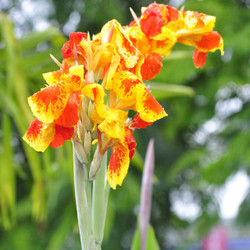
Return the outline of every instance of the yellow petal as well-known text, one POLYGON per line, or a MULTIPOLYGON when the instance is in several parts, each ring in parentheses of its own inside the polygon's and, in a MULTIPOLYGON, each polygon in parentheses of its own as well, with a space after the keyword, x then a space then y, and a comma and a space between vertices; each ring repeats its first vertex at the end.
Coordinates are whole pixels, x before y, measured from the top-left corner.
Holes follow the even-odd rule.
POLYGON ((136 108, 140 115, 140 118, 145 121, 150 123, 160 119, 166 116, 168 116, 162 107, 155 99, 146 87, 141 85, 138 85, 136 108))
POLYGON ((118 185, 122 185, 122 183, 128 171, 130 159, 129 161, 129 149, 121 143, 117 143, 113 148, 112 153, 110 159, 107 175, 107 178, 111 188, 116 189, 117 184, 118 185))
POLYGON ((59 118, 65 108, 67 104, 68 99, 70 95, 69 89, 62 83, 58 83, 47 87, 36 93, 30 97, 28 99, 29 104, 33 113, 39 120, 43 122, 50 123, 59 118))
POLYGON ((40 121, 37 119, 35 119, 31 124, 27 131, 23 137, 24 140, 33 148, 37 151, 39 151, 44 152, 45 150, 50 144, 53 140, 55 135, 55 124, 53 123, 44 123, 40 121))
POLYGON ((80 77, 81 81, 83 80, 84 74, 84 70, 83 65, 78 65, 80 66, 74 66, 70 67, 69 72, 71 75, 76 75, 80 77))
POLYGON ((48 84, 51 85, 55 84, 59 82, 63 73, 61 72, 63 71, 55 71, 53 72, 44 73, 43 76, 43 77, 48 84))
POLYGON ((112 88, 115 92, 120 100, 121 99, 128 101, 131 101, 135 99, 137 94, 137 90, 136 86, 139 84, 143 84, 138 78, 137 76, 127 71, 123 71, 115 74, 112 81, 112 88))
POLYGON ((124 140, 125 138, 125 124, 121 122, 115 121, 109 122, 106 120, 104 120, 98 127, 99 130, 106 136, 116 140, 124 140))

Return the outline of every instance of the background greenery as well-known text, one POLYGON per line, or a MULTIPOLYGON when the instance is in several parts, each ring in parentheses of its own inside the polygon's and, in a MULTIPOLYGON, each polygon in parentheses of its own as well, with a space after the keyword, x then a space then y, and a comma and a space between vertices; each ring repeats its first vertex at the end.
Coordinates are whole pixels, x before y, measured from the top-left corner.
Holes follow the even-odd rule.
MULTIPOLYGON (((211 227, 220 221, 218 199, 214 193, 232 176, 241 170, 250 176, 250 108, 250 69, 249 65, 250 55, 249 39, 250 35, 250 2, 246 0, 210 0, 204 1, 189 0, 185 1, 156 1, 160 3, 171 4, 179 8, 184 4, 186 10, 194 10, 217 16, 216 29, 223 37, 225 42, 225 54, 222 58, 219 52, 209 54, 205 67, 201 70, 194 68, 191 57, 194 49, 177 45, 171 55, 165 59, 162 72, 150 83, 152 92, 165 108, 169 116, 145 130, 136 131, 137 151, 123 185, 115 191, 111 191, 107 219, 103 249, 129 249, 136 226, 136 216, 138 211, 142 166, 148 141, 151 137, 155 137, 155 146, 156 160, 151 223, 154 227, 157 239, 162 249, 170 249, 177 246, 186 246, 201 239, 211 227), (175 200, 193 204, 199 209, 197 215, 186 219, 176 213, 173 208, 175 200)), ((147 6, 151 1, 93 0, 50 0, 42 1, 14 0, 10 1, 0 0, 0 88, 0 224, 0 249, 80 249, 80 244, 78 234, 72 182, 72 151, 70 141, 57 150, 51 149, 41 154, 28 147, 21 139, 33 117, 27 103, 27 97, 41 88, 44 84, 42 73, 58 69, 49 56, 49 52, 62 61, 61 47, 69 33, 75 31, 88 31, 92 34, 97 33, 107 21, 115 18, 124 25, 132 21, 129 6, 139 15, 141 6, 147 6)), ((235 223, 243 227, 249 224, 250 194, 242 203, 235 223)))

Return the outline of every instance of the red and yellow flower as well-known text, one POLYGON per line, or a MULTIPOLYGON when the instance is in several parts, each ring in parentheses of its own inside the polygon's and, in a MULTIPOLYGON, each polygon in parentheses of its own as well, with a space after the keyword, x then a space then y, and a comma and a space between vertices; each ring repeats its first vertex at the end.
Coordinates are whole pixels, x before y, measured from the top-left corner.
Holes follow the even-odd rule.
POLYGON ((154 3, 142 9, 142 16, 126 27, 122 27, 115 19, 104 25, 100 33, 91 39, 86 33, 78 32, 72 33, 62 49, 63 61, 60 70, 43 74, 47 86, 30 97, 28 101, 33 113, 36 118, 31 124, 23 138, 33 148, 38 151, 44 151, 48 146, 57 147, 63 144, 65 140, 76 139, 83 140, 85 133, 92 133, 92 140, 97 139, 99 155, 103 155, 108 149, 113 148, 109 163, 107 178, 111 187, 115 189, 117 185, 121 185, 127 173, 131 159, 135 151, 136 144, 133 134, 133 130, 144 128, 167 115, 162 106, 157 102, 142 80, 149 80, 160 72, 162 65, 161 59, 170 53, 176 41, 196 48, 193 60, 196 67, 203 67, 205 62, 207 52, 219 49, 223 52, 223 42, 221 36, 213 30, 215 18, 207 15, 189 11, 183 12, 166 5, 154 3), (133 119, 129 118, 129 110, 134 110, 136 114, 133 119))
POLYGON ((74 132, 74 126, 77 125, 79 118, 78 112, 81 102, 81 91, 83 83, 83 66, 74 66, 69 69, 69 73, 66 73, 62 70, 45 74, 44 77, 49 85, 45 88, 33 95, 28 99, 33 114, 37 117, 32 123, 23 138, 26 141, 37 151, 44 151, 48 146, 57 147, 62 145, 65 140, 70 140, 74 132))
POLYGON ((213 52, 218 49, 220 49, 223 55, 223 41, 221 36, 213 30, 215 22, 215 17, 192 11, 179 11, 176 9, 167 5, 162 4, 152 3, 146 8, 142 8, 142 13, 141 17, 131 23, 127 30, 127 32, 131 40, 138 49, 144 54, 145 58, 144 64, 142 66, 142 72, 143 80, 150 80, 160 72, 162 65, 161 58, 167 56, 171 51, 174 45, 178 42, 187 45, 196 47, 193 60, 195 67, 203 67, 206 60, 206 55, 209 51, 213 52))

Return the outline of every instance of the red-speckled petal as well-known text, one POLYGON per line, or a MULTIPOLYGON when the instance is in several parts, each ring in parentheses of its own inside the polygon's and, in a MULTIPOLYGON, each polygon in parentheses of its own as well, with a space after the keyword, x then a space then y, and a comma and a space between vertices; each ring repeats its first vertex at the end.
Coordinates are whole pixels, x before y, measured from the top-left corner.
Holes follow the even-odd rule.
POLYGON ((133 130, 128 128, 127 126, 125 129, 125 143, 127 146, 129 150, 129 159, 131 160, 134 154, 136 146, 136 144, 135 140, 133 136, 133 130))
POLYGON ((159 54, 155 53, 150 53, 145 59, 145 60, 141 68, 141 71, 142 79, 148 81, 155 77, 156 75, 160 73, 162 66, 161 57, 159 54))
POLYGON ((205 64, 206 60, 207 54, 206 52, 202 52, 197 49, 195 49, 194 55, 192 59, 193 59, 194 64, 196 68, 203 68, 205 64))
POLYGON ((37 119, 35 119, 31 124, 27 131, 23 137, 24 140, 33 148, 37 151, 39 151, 44 152, 46 149, 54 139, 55 133, 55 124, 53 123, 44 123, 40 121, 37 119))
POLYGON ((110 159, 107 175, 107 178, 111 188, 116 189, 117 184, 118 185, 122 185, 122 183, 127 173, 129 166, 130 159, 129 158, 129 150, 126 146, 121 143, 117 143, 113 148, 112 153, 110 159))
POLYGON ((152 124, 154 122, 147 122, 141 119, 139 113, 137 113, 134 118, 130 127, 136 129, 143 129, 152 124))
POLYGON ((55 123, 64 127, 72 127, 76 125, 79 119, 78 110, 81 103, 80 92, 75 92, 71 94, 68 99, 67 104, 62 114, 59 118, 55 120, 55 123))
POLYGON ((74 132, 74 128, 73 127, 69 128, 63 127, 59 125, 55 124, 55 134, 54 139, 50 144, 51 147, 56 148, 62 145, 66 140, 70 140, 72 137, 74 132))
POLYGON ((44 72, 43 77, 48 84, 51 85, 55 84, 59 82, 63 73, 61 70, 59 70, 57 71, 45 73, 44 72))
POLYGON ((162 107, 155 99, 146 87, 141 85, 138 85, 137 99, 136 108, 137 112, 140 114, 140 118, 145 121, 149 123, 150 123, 162 118, 167 115, 162 107))
POLYGON ((64 85, 66 84, 58 83, 53 85, 52 85, 45 88, 28 98, 29 104, 33 113, 39 120, 43 122, 50 123, 59 118, 66 106, 70 94, 69 89, 64 85))

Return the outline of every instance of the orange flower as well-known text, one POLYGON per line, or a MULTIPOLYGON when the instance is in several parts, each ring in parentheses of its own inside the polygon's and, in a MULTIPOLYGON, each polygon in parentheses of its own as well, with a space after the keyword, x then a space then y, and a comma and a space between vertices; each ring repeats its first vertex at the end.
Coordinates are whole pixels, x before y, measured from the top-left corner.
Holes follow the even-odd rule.
POLYGON ((133 135, 133 130, 144 128, 167 115, 163 108, 154 98, 142 80, 150 80, 161 71, 162 64, 161 59, 170 53, 174 45, 178 42, 195 47, 195 52, 193 60, 196 67, 204 67, 207 52, 219 49, 223 52, 223 41, 220 35, 213 30, 215 17, 190 11, 183 12, 166 5, 154 3, 142 9, 142 16, 127 27, 122 27, 115 19, 104 25, 100 33, 91 39, 86 33, 78 32, 70 34, 69 39, 63 46, 62 50, 63 60, 60 70, 43 74, 48 86, 31 96, 28 101, 33 113, 36 118, 31 124, 23 138, 32 147, 38 151, 44 151, 48 146, 57 147, 63 144, 65 140, 71 139, 75 131, 75 135, 73 139, 84 140, 84 144, 88 145, 86 152, 90 152, 91 139, 98 139, 97 155, 101 157, 111 147, 112 153, 110 158, 107 177, 111 187, 115 189, 117 185, 121 185, 127 173, 130 161, 133 156, 136 145, 133 135), (129 118, 129 110, 134 110, 136 114, 133 119, 129 118))
POLYGON ((98 84, 88 84, 84 86, 83 93, 93 100, 95 103, 96 109, 91 118, 97 125, 98 133, 102 133, 103 137, 102 139, 100 135, 98 136, 99 150, 102 155, 111 147, 113 147, 108 170, 108 180, 111 187, 115 189, 117 185, 121 185, 127 173, 131 157, 132 159, 136 144, 132 134, 133 130, 128 127, 134 128, 143 128, 151 124, 155 121, 167 115, 164 110, 160 105, 153 97, 149 91, 136 75, 128 71, 123 71, 114 73, 114 76, 109 84, 110 92, 111 93, 116 96, 111 108, 104 104, 105 95, 105 91, 104 87, 98 84), (127 120, 128 114, 127 109, 132 109, 138 112, 132 124, 127 120))
POLYGON ((37 117, 32 123, 23 138, 31 146, 38 151, 44 151, 48 146, 57 147, 63 144, 65 140, 69 140, 72 136, 74 131, 74 127, 77 123, 79 119, 78 110, 81 103, 81 98, 80 98, 82 86, 83 70, 82 66, 77 66, 70 68, 68 75, 62 71, 51 72, 43 75, 45 79, 50 85, 35 94, 28 99, 33 114, 37 117))
POLYGON ((176 42, 182 43, 186 45, 194 46, 196 49, 193 60, 196 67, 204 67, 207 52, 213 52, 218 49, 220 49, 223 55, 223 41, 221 37, 218 33, 213 31, 215 21, 215 17, 191 11, 179 11, 176 9, 167 5, 153 3, 146 8, 142 8, 142 15, 137 21, 133 21, 126 30, 131 40, 134 44, 145 56, 145 60, 141 71, 143 80, 149 80, 156 76, 160 71, 162 65, 160 62, 160 58, 167 56, 171 51, 176 42))
POLYGON ((130 130, 127 126, 125 129, 125 136, 124 140, 120 141, 120 142, 113 146, 112 153, 110 159, 107 176, 110 186, 115 190, 117 185, 122 185, 122 183, 127 173, 129 166, 130 161, 134 155, 136 144, 135 140, 132 134, 133 132, 131 128, 130 130))
POLYGON ((62 48, 62 54, 64 59, 68 58, 72 56, 74 51, 75 50, 82 53, 82 49, 80 45, 79 47, 79 43, 80 43, 82 39, 87 39, 87 34, 82 32, 81 32, 70 33, 69 38, 70 40, 65 43, 62 48))

